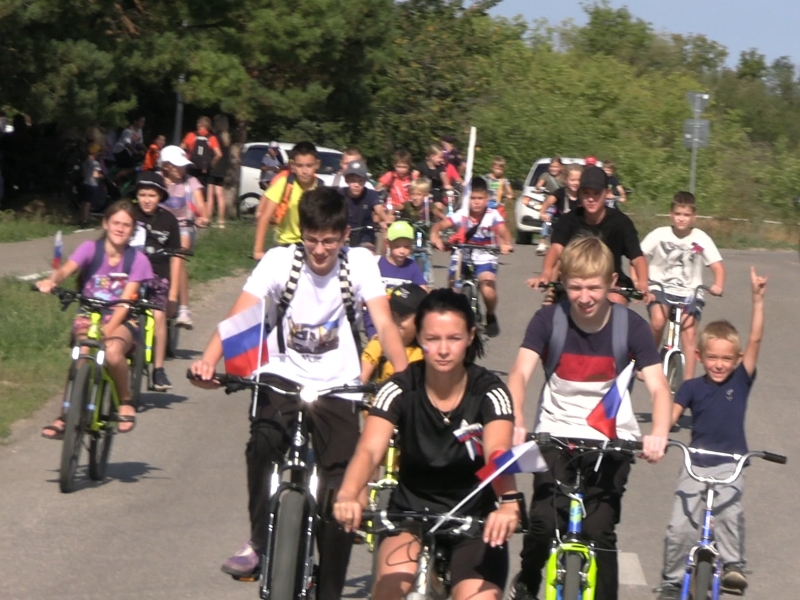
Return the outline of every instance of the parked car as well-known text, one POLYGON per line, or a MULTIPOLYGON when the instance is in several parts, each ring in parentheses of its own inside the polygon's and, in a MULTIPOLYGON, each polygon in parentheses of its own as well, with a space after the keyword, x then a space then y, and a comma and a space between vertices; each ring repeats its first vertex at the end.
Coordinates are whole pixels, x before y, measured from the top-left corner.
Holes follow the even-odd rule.
MULTIPOLYGON (((543 174, 547 171, 552 158, 541 158, 534 162, 525 180, 522 191, 515 204, 516 244, 531 244, 534 234, 541 232, 542 224, 540 213, 540 208, 546 197, 546 193, 537 189, 535 185, 543 174)), ((585 158, 569 158, 561 157, 563 165, 576 164, 585 165, 585 158)), ((602 162, 598 161, 597 166, 602 167, 602 162)))
MULTIPOLYGON (((261 161, 269 146, 269 142, 255 142, 244 144, 243 152, 240 170, 240 184, 237 211, 238 216, 252 215, 258 207, 263 191, 259 185, 261 173, 261 161)), ((325 185, 330 185, 336 172, 339 170, 342 153, 337 150, 318 146, 320 165, 317 175, 325 185)), ((288 154, 293 147, 293 143, 280 142, 278 148, 284 164, 288 164, 289 158, 288 154)))

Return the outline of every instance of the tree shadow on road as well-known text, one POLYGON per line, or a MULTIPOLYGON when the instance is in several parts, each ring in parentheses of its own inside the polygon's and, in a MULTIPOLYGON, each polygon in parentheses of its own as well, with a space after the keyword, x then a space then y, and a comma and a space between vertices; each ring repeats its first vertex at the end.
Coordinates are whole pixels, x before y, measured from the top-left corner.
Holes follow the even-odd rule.
POLYGON ((161 392, 149 392, 142 394, 139 407, 137 412, 141 413, 153 409, 169 409, 174 404, 183 402, 187 400, 187 396, 161 392))
MULTIPOLYGON (((150 474, 162 469, 152 466, 148 463, 132 461, 132 462, 109 463, 106 470, 106 476, 104 480, 100 481, 94 481, 90 479, 88 472, 88 466, 80 466, 75 476, 75 482, 72 493, 91 488, 99 488, 113 481, 118 481, 122 483, 135 483, 143 479, 167 479, 167 477, 161 477, 150 474)), ((48 483, 59 483, 59 477, 52 479, 47 479, 48 483)), ((58 473, 57 468, 52 471, 58 473)))
POLYGON ((372 574, 353 578, 345 582, 345 589, 341 598, 369 598, 372 586, 372 574))

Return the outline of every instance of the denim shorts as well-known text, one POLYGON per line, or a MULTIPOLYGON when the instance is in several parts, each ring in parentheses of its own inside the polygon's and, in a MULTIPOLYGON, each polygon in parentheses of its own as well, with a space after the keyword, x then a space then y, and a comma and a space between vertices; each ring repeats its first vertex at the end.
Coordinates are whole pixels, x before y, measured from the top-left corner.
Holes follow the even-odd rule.
MULTIPOLYGON (((688 298, 680 295, 666 294, 659 289, 649 291, 654 297, 654 302, 647 306, 648 314, 656 304, 663 305, 667 307, 674 306, 667 301, 674 303, 681 303, 688 298)), ((691 303, 683 308, 685 314, 693 316, 699 322, 701 318, 702 310, 705 304, 703 299, 699 299, 695 297, 691 303)))

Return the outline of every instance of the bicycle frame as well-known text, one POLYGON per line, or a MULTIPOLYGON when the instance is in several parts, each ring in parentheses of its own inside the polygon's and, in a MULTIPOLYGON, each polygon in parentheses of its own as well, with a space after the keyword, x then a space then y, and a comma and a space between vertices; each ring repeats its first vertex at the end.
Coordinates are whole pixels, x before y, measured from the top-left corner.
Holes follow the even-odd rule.
MULTIPOLYGON (((370 510, 375 511, 379 509, 378 504, 378 496, 382 490, 390 490, 395 488, 399 482, 397 478, 398 462, 398 450, 396 444, 396 437, 397 429, 391 439, 382 465, 384 470, 383 477, 376 482, 369 484, 369 491, 368 500, 370 510)), ((373 523, 367 522, 368 531, 365 536, 365 541, 370 552, 376 552, 377 548, 375 544, 376 539, 373 533, 369 529, 373 523)))

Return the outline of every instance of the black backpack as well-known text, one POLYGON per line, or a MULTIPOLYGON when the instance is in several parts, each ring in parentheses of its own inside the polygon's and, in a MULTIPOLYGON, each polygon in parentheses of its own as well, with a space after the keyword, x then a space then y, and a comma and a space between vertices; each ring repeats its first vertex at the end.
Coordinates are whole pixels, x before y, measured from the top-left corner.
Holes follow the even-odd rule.
POLYGON ((213 160, 214 154, 209 141, 209 136, 207 136, 196 134, 194 145, 190 159, 197 169, 203 171, 207 171, 211 166, 213 160))

